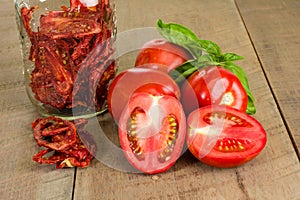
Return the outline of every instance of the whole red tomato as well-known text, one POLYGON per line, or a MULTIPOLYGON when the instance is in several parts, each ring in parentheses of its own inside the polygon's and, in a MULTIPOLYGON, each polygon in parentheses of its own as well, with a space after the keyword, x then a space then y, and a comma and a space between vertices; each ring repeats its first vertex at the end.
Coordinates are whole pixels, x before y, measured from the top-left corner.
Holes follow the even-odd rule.
POLYGON ((213 66, 209 66, 197 71, 190 76, 184 83, 181 88, 181 93, 183 106, 186 112, 189 113, 198 108, 201 107, 213 104, 224 105, 230 106, 239 110, 245 112, 247 108, 248 100, 247 94, 241 83, 237 77, 232 73, 224 68, 213 66))
POLYGON ((185 140, 186 130, 186 122, 185 115, 179 100, 171 96, 166 95, 160 96, 155 96, 148 93, 141 93, 134 95, 130 98, 129 102, 123 111, 119 121, 119 127, 118 132, 121 146, 127 159, 131 165, 143 173, 152 174, 163 172, 173 166, 181 154, 185 140))
POLYGON ((226 106, 210 105, 193 111, 189 116, 187 122, 188 128, 187 139, 187 144, 190 151, 197 159, 208 165, 224 168, 237 166, 249 161, 258 155, 264 147, 266 143, 266 132, 258 121, 245 113, 233 108, 226 106))
MULTIPOLYGON (((168 94, 173 93, 179 100, 180 96, 180 90, 176 83, 169 75, 158 70, 142 68, 133 68, 124 71, 117 75, 110 85, 108 92, 107 103, 109 111, 114 119, 118 122, 121 114, 127 103, 129 99, 135 91, 142 86, 148 84, 156 84, 163 85, 168 94)), ((154 85, 154 89, 159 87, 154 85)), ((144 88, 145 91, 150 89, 144 88)))
POLYGON ((192 58, 192 56, 184 49, 183 48, 164 39, 155 39, 145 43, 141 50, 139 52, 136 59, 135 66, 137 67, 157 69, 168 73, 169 72, 188 60, 192 58))

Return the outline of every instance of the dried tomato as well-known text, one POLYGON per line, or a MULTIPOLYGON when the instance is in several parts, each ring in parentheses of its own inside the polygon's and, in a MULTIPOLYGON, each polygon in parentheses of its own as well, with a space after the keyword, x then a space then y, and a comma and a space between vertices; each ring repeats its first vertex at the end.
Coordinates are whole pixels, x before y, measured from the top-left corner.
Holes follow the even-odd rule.
POLYGON ((32 123, 32 127, 34 131, 34 137, 38 145, 46 148, 36 154, 31 158, 36 162, 43 164, 56 164, 56 168, 71 167, 85 167, 89 165, 96 151, 96 146, 92 136, 88 132, 83 129, 88 120, 85 119, 79 119, 75 122, 71 122, 52 116, 43 119, 39 118, 32 123), (88 145, 87 148, 84 144, 88 145), (79 132, 81 137, 79 137, 79 132))
POLYGON ((30 38, 33 36, 33 32, 32 31, 30 22, 31 22, 33 11, 34 13, 34 10, 38 9, 38 6, 34 6, 36 7, 31 7, 29 10, 27 7, 23 7, 21 8, 21 12, 22 22, 25 29, 30 38))
POLYGON ((51 149, 60 151, 71 147, 76 141, 76 128, 74 124, 68 121, 57 118, 52 116, 44 119, 38 119, 38 122, 33 122, 32 126, 33 130, 34 138, 39 146, 43 146, 51 149))
POLYGON ((85 159, 81 159, 77 157, 73 157, 63 152, 55 151, 50 149, 46 149, 39 152, 35 155, 34 155, 32 159, 36 162, 40 164, 56 164, 56 168, 73 167, 87 167, 90 163, 93 157, 92 154, 88 154, 85 159), (48 157, 44 157, 48 154, 52 154, 50 153, 54 153, 48 157))
POLYGON ((60 162, 65 159, 58 155, 56 154, 55 156, 55 153, 51 156, 47 158, 44 158, 42 157, 51 152, 54 152, 54 150, 50 149, 46 149, 44 150, 43 150, 34 155, 32 159, 36 162, 40 163, 41 164, 58 164, 56 163, 60 162))
POLYGON ((113 52, 112 41, 108 39, 113 35, 114 25, 112 19, 112 8, 108 0, 104 1, 93 7, 86 7, 78 0, 70 0, 70 9, 62 5, 62 10, 50 10, 40 16, 38 31, 33 31, 31 24, 32 16, 37 7, 26 8, 26 7, 21 8, 22 21, 25 29, 31 42, 29 60, 33 61, 35 65, 30 77, 31 82, 30 86, 37 100, 46 105, 49 105, 58 110, 66 110, 78 107, 84 111, 94 109, 98 110, 103 109, 105 103, 108 83, 114 76, 116 72, 115 62, 111 59, 113 52), (85 91, 82 95, 80 91, 85 91), (80 71, 80 77, 77 75, 80 71))
POLYGON ((67 58, 68 53, 64 52, 63 47, 60 47, 64 44, 62 42, 58 42, 54 40, 52 43, 39 41, 38 44, 38 58, 35 58, 35 62, 36 66, 31 75, 31 85, 32 91, 36 94, 36 98, 40 101, 48 104, 56 108, 62 109, 69 101, 73 86, 73 80, 72 75, 69 70, 65 65, 65 63, 71 63, 67 58))
POLYGON ((101 23, 97 22, 101 16, 99 12, 87 11, 83 12, 82 10, 78 11, 76 10, 71 12, 61 11, 49 11, 46 15, 42 15, 40 19, 40 28, 39 33, 47 36, 52 39, 71 38, 78 38, 95 34, 101 32, 101 23))

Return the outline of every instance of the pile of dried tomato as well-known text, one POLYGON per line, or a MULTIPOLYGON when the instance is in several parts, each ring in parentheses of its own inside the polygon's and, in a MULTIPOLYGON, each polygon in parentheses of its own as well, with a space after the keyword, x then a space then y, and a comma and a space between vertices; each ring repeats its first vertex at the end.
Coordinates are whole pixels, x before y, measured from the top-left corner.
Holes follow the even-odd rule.
POLYGON ((37 100, 46 105, 62 111, 66 110, 70 110, 75 107, 83 111, 94 109, 97 111, 104 109, 108 85, 111 79, 115 76, 116 70, 115 62, 112 56, 114 52, 112 35, 113 36, 115 28, 114 19, 114 9, 108 0, 99 1, 98 5, 91 7, 86 7, 78 0, 70 0, 70 7, 62 6, 62 10, 51 10, 43 14, 39 18, 39 26, 37 31, 34 31, 31 25, 34 11, 38 9, 38 5, 29 8, 25 7, 21 8, 21 15, 23 24, 31 43, 29 59, 34 63, 34 68, 30 77, 31 82, 30 86, 34 95, 37 100))
POLYGON ((34 155, 32 159, 37 162, 41 164, 56 164, 56 168, 71 167, 85 167, 89 165, 91 161, 96 150, 96 146, 92 136, 88 132, 84 130, 84 126, 88 121, 85 119, 80 119, 76 120, 76 123, 51 116, 43 119, 39 118, 32 123, 34 138, 39 146, 45 147, 45 149, 41 151, 34 155), (88 145, 87 147, 84 145, 88 145))

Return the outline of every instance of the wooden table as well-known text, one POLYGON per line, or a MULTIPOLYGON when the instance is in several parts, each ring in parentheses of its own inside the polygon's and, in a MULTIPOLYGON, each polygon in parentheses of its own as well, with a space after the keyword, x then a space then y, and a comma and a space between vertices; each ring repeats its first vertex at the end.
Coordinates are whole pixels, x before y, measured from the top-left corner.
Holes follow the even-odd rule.
POLYGON ((0 70, 0 135, 0 157, 2 161, 0 165, 0 199, 4 200, 13 199, 63 199, 197 199, 247 199, 293 200, 300 199, 300 167, 299 163, 300 135, 300 92, 299 88, 300 80, 300 2, 296 0, 215 0, 211 1, 201 0, 116 0, 119 32, 145 27, 153 27, 158 17, 167 22, 180 23, 192 28, 202 39, 208 39, 217 42, 225 52, 233 52, 245 56, 244 60, 237 63, 243 67, 248 75, 250 86, 256 99, 257 113, 253 116, 260 121, 266 130, 268 138, 266 147, 258 157, 242 166, 228 169, 221 169, 210 167, 200 163, 188 153, 184 154, 175 165, 167 172, 156 176, 128 173, 113 169, 94 159, 89 168, 79 169, 68 169, 56 170, 54 166, 40 165, 33 162, 30 158, 39 150, 32 136, 31 122, 39 116, 26 95, 22 70, 22 60, 19 48, 19 44, 13 1, 9 0, 2 0, 0 6, 0 70))

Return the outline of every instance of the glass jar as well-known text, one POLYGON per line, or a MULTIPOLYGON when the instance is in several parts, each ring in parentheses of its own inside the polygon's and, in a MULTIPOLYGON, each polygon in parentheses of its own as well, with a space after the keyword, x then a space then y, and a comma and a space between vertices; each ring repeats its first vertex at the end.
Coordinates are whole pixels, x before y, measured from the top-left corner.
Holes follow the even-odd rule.
POLYGON ((115 47, 116 27, 115 4, 110 0, 15 0, 15 5, 17 16, 17 22, 20 34, 21 45, 21 49, 23 60, 26 89, 28 96, 39 113, 44 116, 48 116, 52 115, 63 118, 70 119, 94 116, 103 112, 106 110, 106 100, 109 82, 114 78, 117 70, 116 63, 114 57, 115 47))

